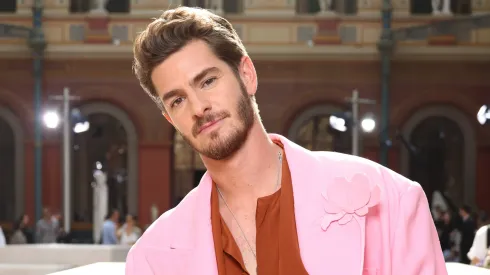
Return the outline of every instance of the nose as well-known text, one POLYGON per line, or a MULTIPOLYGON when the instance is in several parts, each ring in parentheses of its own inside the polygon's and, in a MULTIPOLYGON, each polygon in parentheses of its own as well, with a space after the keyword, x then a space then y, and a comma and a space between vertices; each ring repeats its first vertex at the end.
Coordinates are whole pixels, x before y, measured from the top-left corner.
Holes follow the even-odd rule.
POLYGON ((211 109, 211 105, 208 99, 205 95, 199 95, 199 93, 194 93, 194 95, 190 99, 191 106, 194 116, 199 117, 203 117, 205 113, 211 109))

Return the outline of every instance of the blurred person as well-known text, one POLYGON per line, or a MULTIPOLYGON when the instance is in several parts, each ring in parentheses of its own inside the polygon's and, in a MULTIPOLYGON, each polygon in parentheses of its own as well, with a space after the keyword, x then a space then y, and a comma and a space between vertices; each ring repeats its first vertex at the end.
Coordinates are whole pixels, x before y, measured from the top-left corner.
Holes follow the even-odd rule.
POLYGON ((12 244, 22 244, 33 243, 31 230, 28 227, 29 220, 29 216, 25 214, 24 213, 14 224, 13 233, 10 239, 9 243, 12 244))
POLYGON ((140 34, 134 45, 134 70, 143 88, 156 103, 165 117, 200 155, 207 171, 197 188, 192 191, 173 209, 166 212, 156 220, 131 249, 126 262, 126 275, 175 274, 227 275, 240 274, 358 274, 399 275, 408 274, 441 275, 447 273, 438 237, 426 197, 421 186, 382 166, 362 158, 331 152, 311 152, 278 135, 267 134, 261 121, 255 97, 258 81, 254 66, 235 30, 226 19, 202 9, 180 7, 165 12, 140 34))
POLYGON ((470 260, 467 255, 471 248, 474 240, 476 228, 476 223, 471 216, 471 206, 465 205, 459 208, 459 214, 461 219, 459 223, 459 228, 458 228, 461 233, 461 240, 459 252, 460 252, 460 262, 466 264, 470 264, 470 260))
POLYGON ((53 219, 51 212, 48 208, 43 208, 43 217, 38 221, 36 225, 35 240, 36 243, 56 243, 59 231, 59 224, 55 221, 53 219))
POLYGON ((444 254, 445 262, 452 262, 457 261, 458 257, 458 249, 456 249, 455 244, 457 236, 457 231, 450 212, 441 212, 441 220, 442 224, 440 226, 440 234, 439 239, 440 237, 441 248, 444 254))
POLYGON ((108 214, 108 215, 106 219, 103 224, 102 231, 102 244, 118 244, 118 239, 116 234, 118 225, 119 217, 120 215, 118 210, 114 209, 108 214))
POLYGON ((0 227, 0 248, 5 247, 7 243, 6 244, 6 240, 5 235, 1 226, 0 227))
POLYGON ((488 226, 484 226, 479 228, 476 233, 471 247, 468 252, 465 256, 470 260, 470 264, 473 265, 480 266, 484 265, 484 262, 487 257, 489 250, 490 244, 490 240, 489 236, 490 232, 488 229, 488 226))
POLYGON ((129 214, 127 216, 126 214, 126 219, 124 225, 117 231, 117 235, 119 239, 119 243, 123 245, 133 245, 138 239, 141 235, 141 229, 135 225, 135 221, 133 216, 129 214))

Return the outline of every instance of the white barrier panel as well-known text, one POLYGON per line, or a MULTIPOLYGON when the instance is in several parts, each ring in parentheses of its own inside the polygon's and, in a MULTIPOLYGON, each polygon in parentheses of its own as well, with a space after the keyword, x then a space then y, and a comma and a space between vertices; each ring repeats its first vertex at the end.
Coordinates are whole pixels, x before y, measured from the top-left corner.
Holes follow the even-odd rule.
POLYGON ((31 264, 0 264, 0 275, 43 275, 55 272, 66 270, 73 267, 69 265, 58 265, 50 264, 52 265, 46 264, 39 265, 31 264))
POLYGON ((9 245, 0 249, 0 264, 63 264, 73 266, 82 266, 100 262, 124 262, 129 251, 130 246, 110 245, 78 244, 39 244, 37 245, 9 245))
MULTIPOLYGON (((113 275, 124 275, 125 263, 98 263, 89 265, 50 274, 48 275, 84 275, 88 274, 95 275, 104 275, 108 274, 113 275)), ((478 267, 456 263, 447 263, 446 266, 448 271, 448 275, 490 275, 490 270, 478 267)))
POLYGON ((490 275, 490 270, 488 269, 457 263, 446 263, 447 271, 448 271, 448 275, 490 275))
POLYGON ((48 274, 49 275, 88 275, 86 274, 95 275, 125 275, 125 262, 118 263, 110 262, 112 263, 102 262, 101 263, 97 263, 85 266, 67 270, 59 272, 48 274))

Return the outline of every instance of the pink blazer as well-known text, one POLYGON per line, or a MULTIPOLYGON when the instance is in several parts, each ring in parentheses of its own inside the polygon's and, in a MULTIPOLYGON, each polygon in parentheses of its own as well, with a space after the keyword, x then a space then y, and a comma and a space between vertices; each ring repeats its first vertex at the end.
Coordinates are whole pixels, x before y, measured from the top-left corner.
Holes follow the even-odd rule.
MULTIPOLYGON (((420 185, 374 162, 353 156, 329 152, 311 152, 278 135, 270 135, 272 139, 279 139, 283 144, 290 168, 294 195, 294 206, 301 257, 307 272, 312 275, 434 275, 442 275, 447 273, 438 237, 429 209, 426 197, 420 185)), ((126 265, 126 275, 217 275, 217 266, 213 241, 210 213, 210 199, 212 184, 210 176, 205 174, 197 188, 190 192, 178 206, 166 212, 152 224, 128 254, 126 265)))

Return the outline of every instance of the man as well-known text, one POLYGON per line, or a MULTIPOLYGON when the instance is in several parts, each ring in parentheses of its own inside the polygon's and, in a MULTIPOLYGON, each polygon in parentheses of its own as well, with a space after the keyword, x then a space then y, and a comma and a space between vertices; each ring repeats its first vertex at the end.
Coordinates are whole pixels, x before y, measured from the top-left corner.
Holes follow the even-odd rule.
POLYGON ((37 222, 36 227, 35 239, 36 243, 56 243, 59 231, 59 224, 53 220, 53 217, 49 208, 43 208, 43 217, 37 222))
POLYGON ((116 232, 117 232, 118 223, 120 215, 118 210, 113 209, 107 216, 106 219, 103 224, 102 229, 102 238, 101 242, 102 244, 113 245, 118 244, 118 240, 116 232))
MULTIPOLYGON (((459 212, 460 217, 459 226, 458 226, 461 233, 460 254, 460 262, 466 264, 470 264, 472 259, 467 256, 472 246, 475 236, 476 227, 476 223, 471 216, 472 211, 470 206, 466 205, 460 207, 459 212)), ((484 259, 479 259, 482 260, 484 259)))
POLYGON ((131 249, 126 261, 126 275, 174 275, 295 274, 360 274, 414 274, 433 275, 446 274, 441 248, 424 193, 420 186, 389 170, 367 160, 337 153, 308 151, 279 135, 268 135, 262 125, 255 97, 258 83, 255 68, 236 32, 228 21, 205 10, 182 7, 166 12, 147 27, 136 40, 134 48, 134 70, 143 88, 159 107, 165 117, 194 149, 199 152, 207 170, 199 185, 182 200, 180 204, 157 219, 131 249))

